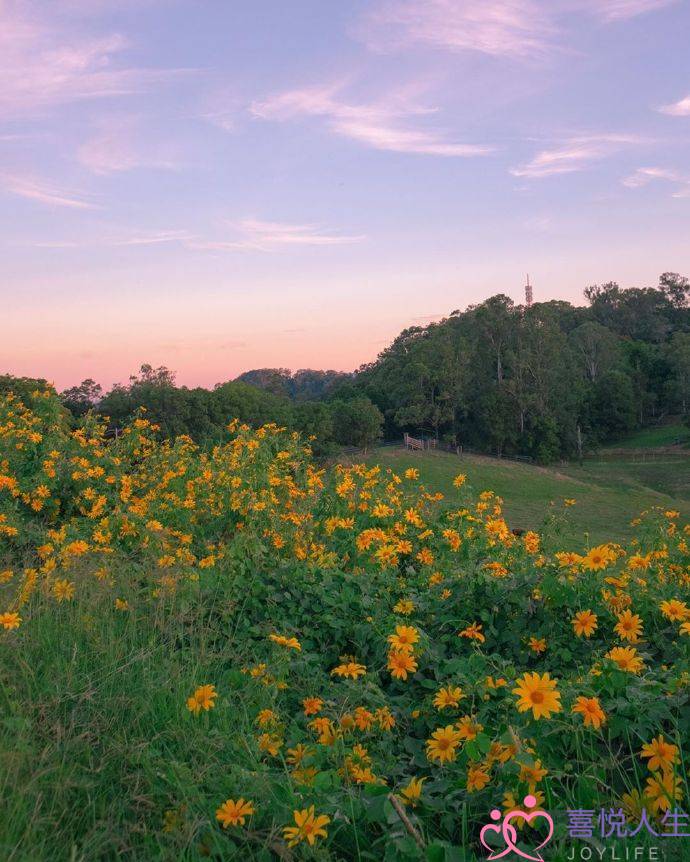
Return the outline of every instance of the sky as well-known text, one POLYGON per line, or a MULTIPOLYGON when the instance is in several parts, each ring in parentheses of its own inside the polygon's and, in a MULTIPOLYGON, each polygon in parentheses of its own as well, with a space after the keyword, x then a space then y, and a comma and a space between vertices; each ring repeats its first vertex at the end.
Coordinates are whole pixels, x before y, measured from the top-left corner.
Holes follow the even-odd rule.
POLYGON ((107 389, 147 363, 171 367, 181 384, 211 386, 256 367, 353 369, 372 360, 404 327, 425 324, 500 292, 520 303, 527 272, 537 300, 560 298, 582 305, 584 286, 614 280, 624 287, 654 285, 664 270, 690 275, 690 0, 85 0, 0 0, 0 372, 45 377, 62 389, 92 377, 107 389))

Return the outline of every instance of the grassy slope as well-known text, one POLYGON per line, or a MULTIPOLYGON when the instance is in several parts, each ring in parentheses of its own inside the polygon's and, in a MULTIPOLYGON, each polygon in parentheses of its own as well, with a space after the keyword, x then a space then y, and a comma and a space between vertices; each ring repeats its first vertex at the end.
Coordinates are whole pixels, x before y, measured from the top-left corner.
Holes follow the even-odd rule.
POLYGON ((640 430, 622 440, 608 444, 604 449, 628 449, 662 447, 676 445, 679 441, 686 445, 690 442, 690 429, 686 426, 678 423, 665 425, 640 430))
POLYGON ((610 540, 619 541, 630 538, 634 532, 629 523, 639 512, 653 505, 677 509, 690 521, 690 458, 632 464, 619 461, 612 463, 588 462, 581 468, 573 465, 564 471, 474 456, 459 457, 444 453, 409 453, 403 450, 381 449, 371 455, 368 460, 399 471, 411 466, 417 467, 428 488, 441 491, 451 500, 459 496, 451 483, 456 474, 464 473, 475 491, 491 489, 504 498, 506 518, 511 527, 539 528, 548 512, 551 500, 558 505, 565 498, 576 498, 577 505, 568 510, 568 526, 563 530, 564 542, 576 549, 586 543, 586 532, 592 543, 610 540))
POLYGON ((660 493, 682 500, 690 501, 690 452, 687 457, 672 456, 657 458, 653 460, 617 460, 606 461, 588 460, 580 467, 573 465, 563 470, 567 475, 582 478, 586 477, 587 481, 609 488, 646 494, 660 493))

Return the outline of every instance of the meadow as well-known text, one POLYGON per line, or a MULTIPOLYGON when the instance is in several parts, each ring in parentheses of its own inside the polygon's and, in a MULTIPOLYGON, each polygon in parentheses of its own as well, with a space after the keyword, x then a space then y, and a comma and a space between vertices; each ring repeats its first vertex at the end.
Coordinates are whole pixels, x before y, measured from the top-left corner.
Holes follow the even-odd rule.
MULTIPOLYGON (((562 859, 572 846, 567 811, 615 810, 632 831, 645 824, 663 838, 666 859, 683 859, 688 839, 672 836, 673 816, 688 800, 690 629, 687 504, 663 494, 623 490, 628 505, 644 510, 622 536, 611 515, 582 505, 583 481, 614 500, 615 485, 532 469, 533 484, 514 466, 464 462, 381 453, 380 463, 322 466, 313 461, 308 440, 272 424, 255 429, 232 422, 224 442, 205 452, 186 437, 164 442, 143 414, 113 440, 91 416, 74 431, 54 394, 38 391, 22 400, 11 395, 0 398, 0 823, 0 852, 5 860, 351 859, 468 860, 487 858, 478 836, 493 807, 510 810, 528 794, 553 814, 556 827, 544 859, 562 859), (550 501, 543 532, 534 528, 546 501, 550 501), (592 524, 584 544, 581 526, 592 524)), ((520 822, 519 845, 536 847, 535 830, 520 822)), ((595 822, 586 846, 602 847, 595 822)))
POLYGON ((491 489, 503 499, 503 512, 511 528, 542 531, 547 525, 549 535, 555 541, 567 542, 569 547, 583 549, 587 544, 609 541, 628 542, 635 537, 636 527, 632 522, 639 513, 651 505, 678 510, 686 521, 690 519, 690 451, 685 454, 650 455, 646 461, 638 454, 611 460, 594 458, 585 460, 582 465, 571 463, 565 467, 542 467, 506 459, 500 460, 479 455, 455 455, 436 451, 408 452, 401 448, 385 448, 374 450, 367 463, 379 464, 397 471, 418 468, 428 486, 444 493, 447 501, 459 502, 462 496, 453 485, 453 478, 459 472, 464 472, 470 485, 477 490, 491 489), (565 521, 560 515, 564 498, 576 500, 565 521))

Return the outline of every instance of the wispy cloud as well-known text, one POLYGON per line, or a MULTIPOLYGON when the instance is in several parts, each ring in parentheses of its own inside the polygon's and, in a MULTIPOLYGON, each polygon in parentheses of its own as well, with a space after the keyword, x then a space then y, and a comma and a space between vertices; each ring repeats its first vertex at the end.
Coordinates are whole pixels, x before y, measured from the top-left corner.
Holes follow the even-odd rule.
POLYGON ((162 230, 157 232, 147 233, 141 233, 125 237, 113 238, 106 243, 115 246, 146 246, 173 243, 179 243, 186 244, 195 241, 195 235, 185 230, 162 230))
POLYGON ((411 117, 433 114, 435 110, 412 104, 404 96, 392 96, 387 101, 364 104, 354 104, 343 101, 338 95, 340 86, 306 88, 288 91, 252 104, 250 110, 253 116, 261 119, 283 121, 301 117, 315 117, 323 119, 333 132, 379 150, 450 157, 465 157, 485 155, 493 151, 493 147, 454 141, 438 129, 412 128, 406 125, 411 117))
POLYGON ((678 198, 683 198, 690 197, 690 175, 682 173, 673 169, 657 167, 642 167, 637 169, 634 173, 622 180, 623 184, 629 188, 636 189, 647 185, 652 182, 660 180, 671 183, 675 187, 671 197, 678 198))
POLYGON ((550 48, 554 27, 548 5, 526 0, 385 0, 366 14, 360 25, 360 36, 371 49, 385 51, 419 43, 454 51, 474 51, 496 56, 523 58, 545 53, 550 48))
POLYGON ((0 177, 0 188, 12 194, 39 202, 46 205, 76 209, 98 209, 97 205, 89 200, 82 194, 49 183, 34 176, 8 173, 2 173, 0 177))
POLYGON ((137 68, 125 65, 121 58, 130 43, 120 34, 114 33, 96 37, 65 30, 47 21, 44 8, 30 16, 22 16, 19 10, 26 8, 26 4, 3 2, 0 7, 0 116, 4 118, 20 116, 46 110, 60 104, 92 98, 119 96, 147 91, 153 86, 176 78, 190 70, 177 69, 137 68))
POLYGON ((95 174, 104 175, 143 167, 163 169, 176 169, 177 161, 170 149, 170 144, 161 145, 147 139, 141 128, 140 117, 118 115, 102 119, 95 134, 81 145, 77 151, 77 160, 95 174))
POLYGON ((247 218, 234 222, 227 222, 222 225, 224 235, 219 238, 200 235, 183 229, 132 232, 118 231, 99 237, 93 237, 77 240, 40 240, 29 243, 33 247, 63 249, 102 247, 132 248, 170 244, 197 251, 275 251, 281 247, 296 246, 332 246, 356 243, 366 239, 365 235, 345 235, 314 225, 300 225, 265 221, 252 218, 247 218))
POLYGON ((551 217, 547 215, 537 216, 531 216, 524 220, 523 225, 526 230, 537 233, 547 233, 551 231, 553 225, 553 221, 551 217))
POLYGON ((674 116, 690 116, 690 95, 685 97, 674 103, 660 107, 659 111, 666 114, 674 116))
POLYGON ((610 23, 631 18, 669 6, 679 0, 381 0, 362 16, 354 34, 372 50, 385 52, 417 45, 425 45, 453 52, 478 52, 495 57, 528 60, 546 56, 558 46, 562 50, 562 34, 568 16, 579 13, 610 23))
POLYGON ((527 163, 512 168, 510 172, 516 177, 540 178, 586 170, 594 163, 610 156, 628 146, 643 144, 644 140, 636 136, 616 134, 588 134, 569 138, 554 147, 540 151, 527 163))
POLYGON ((204 250, 249 250, 270 251, 283 246, 330 246, 357 243, 365 239, 365 235, 344 235, 325 230, 317 225, 300 225, 266 221, 253 218, 246 218, 236 222, 227 223, 238 238, 225 240, 192 240, 188 245, 193 248, 204 250))
POLYGON ((604 20, 610 22, 632 18, 658 10, 676 3, 678 0, 591 0, 587 4, 593 13, 604 20))

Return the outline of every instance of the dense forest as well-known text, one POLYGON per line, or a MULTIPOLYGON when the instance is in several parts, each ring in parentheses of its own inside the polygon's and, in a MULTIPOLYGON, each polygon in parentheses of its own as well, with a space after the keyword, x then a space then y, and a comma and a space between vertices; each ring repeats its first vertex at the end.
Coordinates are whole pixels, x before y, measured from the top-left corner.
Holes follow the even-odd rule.
MULTIPOLYGON (((327 454, 346 444, 365 448, 381 437, 397 439, 404 431, 495 454, 526 455, 544 463, 572 456, 674 414, 687 419, 690 405, 690 282, 676 273, 664 273, 656 287, 622 289, 614 282, 585 289, 586 307, 554 300, 525 307, 500 294, 428 326, 407 328, 371 363, 350 374, 332 371, 256 369, 211 389, 178 387, 170 370, 146 365, 124 385, 116 384, 106 393, 91 379, 60 394, 64 405, 76 417, 91 411, 106 417, 115 430, 142 407, 167 437, 185 433, 204 443, 219 440, 229 419, 236 417, 253 426, 273 421, 313 437, 316 454, 327 454)), ((44 381, 13 378, 0 376, 0 390, 47 385, 44 381)))

